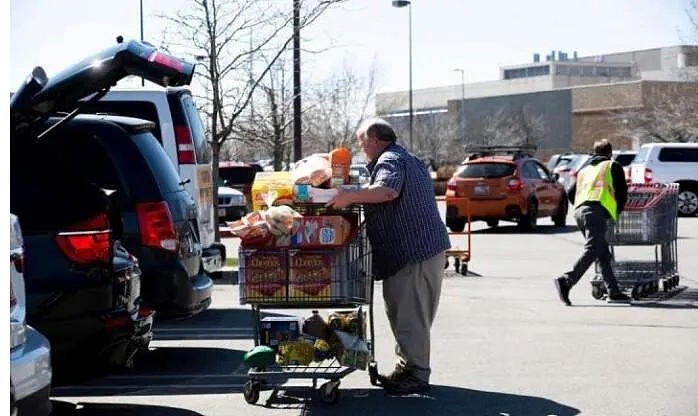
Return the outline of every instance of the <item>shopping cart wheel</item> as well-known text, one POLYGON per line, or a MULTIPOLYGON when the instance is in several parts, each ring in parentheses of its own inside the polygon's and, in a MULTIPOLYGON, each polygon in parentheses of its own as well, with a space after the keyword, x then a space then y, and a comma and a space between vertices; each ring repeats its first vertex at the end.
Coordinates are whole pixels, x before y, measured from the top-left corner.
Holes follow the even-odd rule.
POLYGON ((462 262, 461 264, 460 271, 461 275, 466 276, 467 276, 468 270, 468 263, 466 262, 462 262))
POLYGON ((603 298, 605 294, 605 290, 604 290, 600 287, 597 285, 592 285, 592 289, 591 293, 593 298, 597 300, 599 300, 603 298))
POLYGON ((378 369, 377 362, 373 361, 369 363, 368 370, 370 381, 372 386, 377 386, 379 385, 378 380, 378 369))
POLYGON ((255 404, 259 399, 260 391, 260 387, 259 383, 250 380, 245 383, 243 387, 243 391, 244 397, 246 402, 250 404, 255 404))
POLYGON ((319 391, 319 395, 321 400, 326 404, 335 404, 339 401, 340 397, 340 393, 339 388, 340 381, 329 381, 320 386, 319 391))
POLYGON ((641 296, 641 290, 639 285, 634 285, 632 290, 631 293, 631 298, 634 300, 639 300, 641 296))

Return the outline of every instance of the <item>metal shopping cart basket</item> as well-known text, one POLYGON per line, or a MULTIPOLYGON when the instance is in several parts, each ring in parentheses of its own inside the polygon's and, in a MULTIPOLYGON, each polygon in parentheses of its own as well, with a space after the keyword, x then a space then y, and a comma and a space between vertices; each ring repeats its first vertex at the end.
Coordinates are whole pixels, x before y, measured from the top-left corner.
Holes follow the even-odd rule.
MULTIPOLYGON (((371 255, 361 207, 356 206, 341 210, 329 209, 317 204, 294 205, 295 210, 304 215, 353 215, 356 219, 356 232, 347 244, 341 247, 304 249, 300 248, 288 248, 258 249, 241 247, 239 255, 240 303, 252 305, 255 345, 260 345, 260 319, 262 309, 303 309, 358 308, 359 324, 359 336, 368 348, 368 359, 361 362, 375 367, 374 357, 373 282, 371 255), (301 261, 294 261, 294 256, 312 256, 320 261, 314 264, 317 272, 329 278, 325 290, 310 289, 302 283, 293 279, 295 265, 301 261), (276 266, 271 273, 286 270, 286 284, 258 282, 247 278, 257 265, 263 264, 267 261, 276 266), (364 305, 368 305, 368 316, 363 312, 364 305)), ((303 365, 290 362, 283 362, 264 368, 250 368, 243 391, 245 400, 251 404, 257 403, 261 390, 272 390, 274 394, 283 388, 283 384, 293 379, 312 380, 312 389, 318 388, 318 381, 326 381, 318 390, 320 400, 331 405, 338 401, 340 380, 363 366, 355 363, 348 365, 342 357, 331 356, 303 365)))
MULTIPOLYGON (((669 184, 633 184, 629 186, 627 203, 617 222, 609 225, 606 237, 615 260, 618 246, 646 246, 653 247, 653 253, 640 259, 613 261, 612 268, 621 290, 629 290, 634 299, 657 292, 660 288, 666 291, 678 285, 679 281, 677 258, 677 233, 678 183, 669 184)), ((606 295, 598 263, 596 263, 596 277, 592 281, 592 296, 598 300, 606 295)))

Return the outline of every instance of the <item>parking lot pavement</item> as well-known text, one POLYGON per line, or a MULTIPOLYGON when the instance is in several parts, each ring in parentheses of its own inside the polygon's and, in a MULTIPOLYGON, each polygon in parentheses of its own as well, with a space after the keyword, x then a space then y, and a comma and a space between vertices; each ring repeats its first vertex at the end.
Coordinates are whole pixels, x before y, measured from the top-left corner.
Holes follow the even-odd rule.
MULTIPOLYGON (((62 415, 222 415, 478 415, 698 415, 698 357, 695 353, 698 337, 698 218, 681 219, 679 223, 679 264, 682 290, 658 295, 630 305, 608 305, 590 297, 589 272, 570 295, 575 306, 566 307, 559 302, 551 278, 569 268, 584 244, 575 228, 556 230, 544 220, 539 234, 522 234, 505 223, 494 231, 476 224, 472 239, 471 276, 463 277, 449 269, 432 335, 432 391, 425 397, 390 397, 371 387, 366 373, 359 371, 342 380, 340 402, 332 408, 321 404, 305 390, 292 391, 289 395, 268 403, 269 393, 264 392, 256 406, 246 404, 240 390, 246 379, 241 356, 253 346, 249 307, 238 304, 238 286, 224 280, 216 282, 211 309, 189 320, 157 323, 152 351, 132 371, 54 389, 53 400, 69 407, 62 415)), ((378 294, 376 300, 376 355, 381 371, 390 371, 393 342, 378 294)), ((305 316, 309 311, 275 310, 267 312, 305 316)))

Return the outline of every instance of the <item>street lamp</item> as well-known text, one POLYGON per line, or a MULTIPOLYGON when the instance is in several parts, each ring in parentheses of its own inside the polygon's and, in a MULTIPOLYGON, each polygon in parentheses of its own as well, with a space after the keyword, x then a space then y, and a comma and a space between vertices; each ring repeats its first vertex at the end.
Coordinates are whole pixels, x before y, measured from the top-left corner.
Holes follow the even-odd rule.
POLYGON ((411 1, 405 0, 392 0, 392 6, 395 7, 400 8, 408 6, 409 16, 408 14, 409 50, 409 146, 411 151, 414 151, 413 144, 413 100, 412 77, 412 35, 411 1))
POLYGON ((459 72, 460 72, 461 76, 461 99, 464 100, 465 98, 465 75, 464 77, 465 70, 463 69, 457 68, 452 71, 459 72))
MULTIPOLYGON (((143 17, 143 0, 140 0, 140 39, 142 43, 144 39, 144 30, 143 17)), ((141 83, 143 87, 145 86, 145 82, 143 76, 141 82, 141 83)))

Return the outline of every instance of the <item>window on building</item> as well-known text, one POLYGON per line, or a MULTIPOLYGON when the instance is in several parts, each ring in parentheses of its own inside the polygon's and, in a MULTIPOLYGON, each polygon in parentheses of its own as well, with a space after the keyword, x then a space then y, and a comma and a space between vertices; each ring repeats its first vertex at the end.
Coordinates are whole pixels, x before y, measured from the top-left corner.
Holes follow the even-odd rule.
POLYGON ((550 73, 550 65, 544 65, 542 66, 538 66, 522 68, 514 69, 508 69, 504 71, 504 79, 509 79, 524 78, 540 76, 549 75, 550 73))

